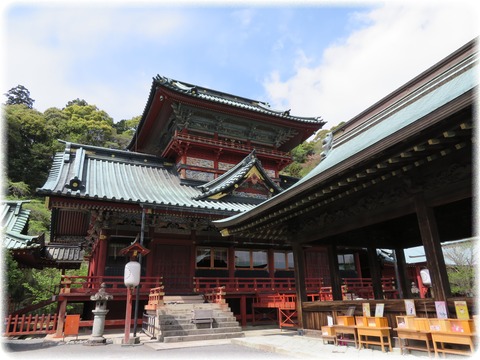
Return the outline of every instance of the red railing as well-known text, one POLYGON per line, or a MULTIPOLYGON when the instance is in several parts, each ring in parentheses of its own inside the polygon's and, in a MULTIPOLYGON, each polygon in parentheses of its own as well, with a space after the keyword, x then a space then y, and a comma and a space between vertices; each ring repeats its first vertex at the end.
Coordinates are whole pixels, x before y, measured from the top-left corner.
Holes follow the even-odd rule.
MULTIPOLYGON (((357 298, 368 299, 374 299, 374 296, 372 280, 371 278, 344 278, 342 279, 344 286, 347 286, 346 297, 348 299, 353 299, 357 298)), ((395 278, 382 278, 381 280, 382 284, 381 284, 384 297, 387 298, 398 298, 398 292, 395 286, 395 278)))
POLYGON ((211 290, 213 291, 205 293, 205 296, 204 294, 206 300, 211 303, 224 304, 226 303, 225 294, 226 296, 225 287, 219 287, 217 288, 211 290))
POLYGON ((146 310, 156 310, 160 305, 161 307, 164 303, 164 295, 165 295, 163 286, 162 286, 150 289, 148 304, 143 308, 146 310))
POLYGON ((272 308, 291 309, 295 309, 296 305, 296 294, 276 294, 274 295, 263 295, 258 297, 254 299, 252 306, 255 308, 272 308))
MULTIPOLYGON (((125 292, 124 277, 122 276, 71 276, 63 275, 61 278, 60 289, 59 294, 88 294, 97 292, 100 288, 101 283, 105 283, 107 293, 121 293, 125 292)), ((140 291, 148 293, 151 288, 159 287, 162 283, 162 277, 141 277, 140 285, 140 291)))
MULTIPOLYGON (((279 292, 284 291, 291 292, 295 291, 295 280, 291 278, 219 278, 195 277, 193 280, 195 292, 206 292, 219 287, 225 287, 225 291, 232 293, 233 292, 279 292)), ((307 292, 315 291, 317 292, 323 284, 323 279, 319 278, 312 278, 310 279, 306 279, 306 288, 307 292)))
POLYGON ((5 320, 4 336, 33 335, 48 334, 55 333, 57 326, 57 314, 53 315, 50 314, 46 315, 21 315, 23 316, 15 315, 16 316, 9 315, 5 320))

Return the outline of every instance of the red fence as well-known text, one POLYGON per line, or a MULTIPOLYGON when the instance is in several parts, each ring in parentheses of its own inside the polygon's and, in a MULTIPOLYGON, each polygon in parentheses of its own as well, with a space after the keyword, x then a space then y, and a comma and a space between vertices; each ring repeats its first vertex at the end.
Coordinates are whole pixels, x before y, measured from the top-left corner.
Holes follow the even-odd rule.
POLYGON ((5 320, 4 336, 32 335, 43 334, 48 334, 55 333, 57 326, 57 314, 53 315, 49 314, 47 315, 21 315, 23 316, 15 315, 16 316, 9 315, 5 320))
MULTIPOLYGON (((230 293, 235 292, 295 292, 295 280, 291 278, 219 278, 193 277, 194 292, 206 292, 219 287, 225 287, 225 291, 230 293)), ((306 279, 306 287, 307 291, 318 291, 323 284, 323 279, 319 278, 313 279, 306 279)))
MULTIPOLYGON (((69 276, 63 275, 61 279, 60 288, 60 294, 79 293, 77 294, 86 293, 94 293, 98 291, 102 283, 105 283, 107 293, 121 293, 125 292, 124 277, 122 276, 69 276)), ((153 288, 160 286, 162 283, 162 277, 141 277, 140 285, 140 290, 147 293, 153 288)))

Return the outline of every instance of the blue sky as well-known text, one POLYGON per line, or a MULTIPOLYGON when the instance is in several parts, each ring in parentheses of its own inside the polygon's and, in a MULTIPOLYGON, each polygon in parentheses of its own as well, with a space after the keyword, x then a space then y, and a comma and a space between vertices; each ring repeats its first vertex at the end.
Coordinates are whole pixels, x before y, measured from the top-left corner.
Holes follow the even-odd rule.
POLYGON ((152 78, 158 74, 186 82, 245 97, 269 102, 274 109, 291 109, 292 115, 319 116, 326 120, 328 128, 351 118, 478 35, 478 14, 473 1, 399 2, 339 2, 305 1, 298 5, 294 2, 203 2, 109 1, 36 1, 7 1, 2 7, 2 94, 20 83, 29 89, 36 109, 43 111, 50 107, 62 108, 69 100, 80 98, 104 110, 117 121, 141 115, 148 97, 152 78))

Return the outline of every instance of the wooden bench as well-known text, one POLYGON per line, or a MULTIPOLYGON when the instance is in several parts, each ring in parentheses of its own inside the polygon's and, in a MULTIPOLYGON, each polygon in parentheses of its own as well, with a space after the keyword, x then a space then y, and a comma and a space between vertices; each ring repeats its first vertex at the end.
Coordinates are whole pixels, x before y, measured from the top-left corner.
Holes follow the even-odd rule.
POLYGON ((205 323, 209 323, 210 324, 210 328, 212 328, 214 319, 213 316, 213 310, 209 309, 193 309, 192 311, 192 315, 191 322, 195 324, 205 323))
POLYGON ((389 352, 392 352, 392 348, 390 336, 390 327, 356 326, 359 344, 359 350, 363 345, 366 349, 370 345, 377 345, 381 346, 382 352, 385 352, 385 345, 388 345, 389 352), (379 338, 379 341, 376 341, 369 339, 371 337, 379 338), (385 337, 387 340, 385 343, 385 337))

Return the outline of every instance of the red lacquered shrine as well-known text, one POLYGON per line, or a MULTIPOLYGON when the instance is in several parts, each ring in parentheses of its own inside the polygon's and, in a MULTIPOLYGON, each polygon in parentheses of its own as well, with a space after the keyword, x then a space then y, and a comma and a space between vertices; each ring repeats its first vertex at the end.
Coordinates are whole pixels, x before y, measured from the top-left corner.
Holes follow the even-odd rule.
POLYGON ((144 237, 144 246, 151 251, 142 263, 140 311, 147 302, 150 289, 162 286, 165 296, 204 293, 222 285, 226 286, 227 302, 243 324, 252 317, 252 305, 259 293, 294 292, 293 258, 290 246, 284 242, 256 243, 247 238, 224 238, 210 222, 241 213, 278 194, 297 180, 280 175, 280 171, 292 161, 290 151, 315 133, 325 123, 319 118, 296 117, 285 111, 273 110, 268 104, 158 76, 153 81, 147 104, 134 137, 125 151, 65 142, 65 151, 56 155, 48 180, 38 193, 46 196, 52 213, 51 243, 81 246, 89 263, 88 278, 69 278, 58 297, 60 303, 85 301, 83 319, 90 319, 88 292, 102 282, 110 283, 108 291, 115 296, 109 305, 111 319, 121 319, 125 300, 122 279, 126 258, 119 252, 142 233, 144 237))

